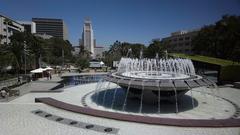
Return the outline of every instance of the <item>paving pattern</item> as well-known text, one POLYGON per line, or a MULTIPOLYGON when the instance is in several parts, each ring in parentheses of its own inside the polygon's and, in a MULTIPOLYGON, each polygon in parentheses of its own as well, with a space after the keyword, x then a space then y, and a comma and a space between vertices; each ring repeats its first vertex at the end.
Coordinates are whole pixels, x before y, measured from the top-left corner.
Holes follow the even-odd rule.
POLYGON ((36 98, 36 102, 40 102, 55 107, 69 111, 75 112, 78 113, 85 114, 98 117, 102 117, 106 118, 119 120, 132 122, 136 122, 148 124, 163 125, 173 126, 188 127, 240 127, 240 119, 212 119, 214 120, 208 119, 180 119, 162 118, 150 117, 134 115, 117 113, 98 110, 73 105, 56 100, 52 98, 36 98))
POLYGON ((110 127, 107 127, 99 125, 88 123, 83 122, 74 120, 67 118, 65 118, 52 114, 39 109, 37 110, 32 111, 32 113, 37 115, 43 118, 47 118, 46 119, 50 120, 63 124, 75 127, 91 130, 99 132, 113 134, 117 134, 119 129, 114 128, 110 127))
MULTIPOLYGON (((91 124, 100 125, 106 127, 112 127, 120 130, 116 134, 121 135, 171 135, 175 134, 180 135, 240 135, 240 128, 238 127, 232 128, 234 127, 211 128, 197 127, 194 128, 158 125, 152 125, 148 124, 138 123, 108 119, 100 117, 96 117, 82 114, 78 114, 73 112, 67 111, 53 107, 40 103, 34 103, 35 98, 46 97, 50 97, 72 104, 84 107, 84 106, 81 102, 81 98, 88 93, 95 90, 96 84, 89 84, 87 85, 81 85, 69 88, 65 88, 63 92, 59 93, 29 93, 18 98, 8 103, 0 103, 0 130, 1 130, 0 134, 5 135, 27 135, 25 134, 43 135, 47 134, 52 135, 76 135, 80 134, 95 135, 106 135, 109 133, 98 132, 91 130, 82 128, 78 128, 43 118, 42 118, 30 112, 38 109, 46 111, 48 113, 63 117, 64 118, 91 124)), ((219 88, 221 93, 221 97, 228 99, 234 103, 239 106, 240 104, 240 90, 227 87, 219 88)), ((193 115, 199 111, 196 107, 195 111, 191 111, 191 113, 188 113, 189 117, 193 115)), ((234 119, 239 118, 239 116, 234 119)))

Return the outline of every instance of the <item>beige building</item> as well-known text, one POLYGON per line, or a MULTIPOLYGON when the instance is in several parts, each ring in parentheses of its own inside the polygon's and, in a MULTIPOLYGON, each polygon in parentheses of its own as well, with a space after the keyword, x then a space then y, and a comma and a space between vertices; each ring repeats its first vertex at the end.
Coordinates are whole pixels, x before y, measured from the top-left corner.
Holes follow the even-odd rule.
POLYGON ((107 50, 106 48, 98 46, 94 47, 94 57, 95 59, 99 59, 103 58, 103 52, 107 50))
POLYGON ((14 34, 12 33, 19 32, 24 32, 24 26, 23 26, 19 23, 18 22, 13 20, 8 17, 1 15, 0 16, 0 44, 6 44, 10 43, 10 41, 9 37, 10 37, 14 34))
POLYGON ((197 35, 198 31, 199 30, 193 30, 191 31, 179 31, 171 33, 171 36, 164 38, 161 40, 162 42, 167 44, 167 51, 171 53, 171 52, 176 53, 182 53, 191 54, 192 52, 192 39, 197 35))

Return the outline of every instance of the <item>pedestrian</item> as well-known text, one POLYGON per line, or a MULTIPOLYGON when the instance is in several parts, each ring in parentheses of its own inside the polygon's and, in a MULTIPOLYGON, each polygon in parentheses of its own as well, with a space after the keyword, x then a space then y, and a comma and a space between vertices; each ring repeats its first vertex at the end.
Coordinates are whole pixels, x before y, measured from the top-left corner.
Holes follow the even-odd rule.
POLYGON ((51 72, 50 71, 49 73, 50 81, 52 78, 51 72))
POLYGON ((18 80, 17 84, 21 84, 21 81, 19 76, 18 75, 18 80))
POLYGON ((47 78, 48 81, 49 79, 49 72, 46 72, 47 78))

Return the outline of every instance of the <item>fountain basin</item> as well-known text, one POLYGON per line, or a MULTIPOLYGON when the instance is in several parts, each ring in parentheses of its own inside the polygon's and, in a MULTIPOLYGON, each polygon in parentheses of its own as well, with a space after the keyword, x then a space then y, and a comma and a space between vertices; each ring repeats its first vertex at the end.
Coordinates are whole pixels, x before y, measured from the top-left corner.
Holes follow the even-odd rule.
MULTIPOLYGON (((197 75, 189 75, 191 76, 183 75, 177 75, 179 76, 175 78, 173 77, 161 77, 157 76, 143 77, 136 77, 136 72, 132 73, 125 73, 123 74, 116 72, 107 75, 104 79, 111 82, 118 84, 119 86, 123 88, 127 91, 128 90, 131 95, 140 98, 143 91, 144 94, 143 101, 152 103, 157 101, 160 94, 160 100, 170 100, 174 99, 175 101, 175 94, 176 94, 178 98, 185 94, 188 91, 193 88, 204 86, 214 86, 213 82, 207 79, 197 75), (135 76, 131 75, 135 74, 135 76)), ((141 70, 140 74, 144 74, 141 70)))

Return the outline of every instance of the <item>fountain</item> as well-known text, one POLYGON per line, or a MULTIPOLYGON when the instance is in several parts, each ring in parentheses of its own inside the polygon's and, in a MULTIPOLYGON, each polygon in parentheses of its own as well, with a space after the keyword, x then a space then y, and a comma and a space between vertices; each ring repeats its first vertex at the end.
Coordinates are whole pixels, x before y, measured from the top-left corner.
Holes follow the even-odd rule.
POLYGON ((142 91, 144 92, 145 98, 142 100, 145 102, 153 102, 159 98, 162 100, 167 100, 176 99, 180 97, 185 93, 193 88, 204 86, 214 86, 214 83, 212 81, 195 74, 194 67, 191 60, 178 58, 174 59, 143 59, 121 58, 117 72, 111 73, 105 78, 105 80, 116 83, 123 88, 127 90, 132 94, 140 98, 142 91), (129 83, 131 80, 131 86, 129 83), (143 89, 144 86, 144 91, 143 89))
MULTIPOLYGON (((216 87, 215 83, 208 79, 201 76, 195 74, 195 70, 192 61, 188 59, 176 58, 168 58, 166 55, 165 58, 160 59, 157 53, 155 59, 142 58, 142 54, 140 51, 140 58, 131 58, 125 57, 121 58, 118 68, 116 72, 109 73, 106 77, 97 84, 97 86, 102 86, 104 82, 111 82, 117 85, 114 87, 112 96, 111 100, 107 100, 106 94, 109 89, 109 83, 103 94, 102 101, 100 101, 104 104, 99 104, 99 93, 103 90, 99 90, 99 87, 95 91, 98 99, 94 101, 99 105, 105 107, 105 103, 106 101, 110 102, 110 109, 114 111, 114 106, 118 96, 122 96, 123 100, 121 107, 117 110, 125 111, 126 109, 128 97, 132 97, 137 98, 139 102, 139 106, 138 113, 142 113, 143 104, 158 104, 157 111, 159 113, 161 113, 161 102, 169 101, 175 105, 175 113, 179 113, 179 101, 182 96, 189 91, 191 92, 191 103, 193 109, 195 107, 195 103, 192 92, 192 89, 200 87, 209 87, 213 88, 216 87), (117 94, 119 89, 118 90, 119 85, 125 93, 125 96, 117 94)), ((129 50, 128 55, 130 55, 131 50, 129 50)))
POLYGON ((188 59, 174 58, 169 58, 167 57, 160 59, 156 53, 157 58, 152 59, 142 58, 142 53, 140 53, 140 58, 121 58, 117 71, 110 73, 103 78, 96 84, 85 85, 84 88, 86 91, 81 98, 81 106, 77 106, 73 104, 66 103, 48 98, 39 98, 35 100, 38 102, 42 102, 60 108, 74 112, 117 120, 150 124, 179 126, 196 127, 232 127, 240 125, 239 117, 240 107, 228 98, 219 95, 217 86, 214 82, 202 76, 195 74, 195 70, 192 61, 188 59), (96 89, 86 89, 96 86, 96 89))
MULTIPOLYGON (((174 58, 168 58, 166 51, 166 55, 165 58, 160 59, 158 55, 153 59, 142 58, 142 53, 140 53, 140 58, 121 58, 117 71, 110 73, 103 78, 96 84, 88 84, 83 86, 84 90, 81 96, 81 105, 77 106, 78 102, 70 103, 64 102, 51 98, 36 98, 35 101, 44 103, 56 107, 78 113, 117 120, 132 122, 136 122, 148 124, 160 125, 192 127, 240 127, 240 107, 233 101, 231 101, 231 97, 226 97, 226 95, 220 96, 217 90, 219 90, 214 82, 202 76, 195 74, 195 70, 192 61, 188 59, 174 58), (96 89, 90 89, 96 86, 96 89)), ((76 91, 76 95, 71 95, 77 98, 75 101, 79 98, 79 91, 76 91)))

